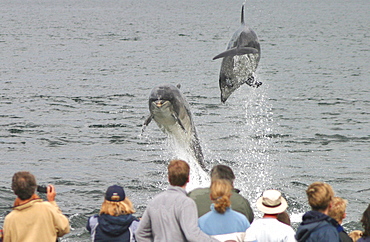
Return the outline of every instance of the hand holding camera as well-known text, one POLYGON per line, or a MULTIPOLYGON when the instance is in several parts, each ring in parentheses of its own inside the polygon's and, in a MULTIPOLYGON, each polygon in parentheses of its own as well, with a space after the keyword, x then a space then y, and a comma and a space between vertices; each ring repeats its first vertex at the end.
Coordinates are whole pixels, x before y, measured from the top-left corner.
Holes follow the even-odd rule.
POLYGON ((55 201, 55 198, 56 194, 55 189, 53 185, 50 185, 46 186, 37 186, 37 191, 41 193, 46 193, 47 199, 50 202, 55 201))

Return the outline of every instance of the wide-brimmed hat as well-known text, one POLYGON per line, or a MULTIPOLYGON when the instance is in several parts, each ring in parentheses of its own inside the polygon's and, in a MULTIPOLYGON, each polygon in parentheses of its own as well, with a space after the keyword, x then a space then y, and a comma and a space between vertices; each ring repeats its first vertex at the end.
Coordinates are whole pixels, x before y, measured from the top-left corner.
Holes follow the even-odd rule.
POLYGON ((123 187, 116 185, 115 185, 108 187, 108 188, 105 195, 105 199, 109 201, 117 202, 122 201, 125 199, 125 193, 123 187))
POLYGON ((257 208, 262 212, 266 214, 278 214, 284 212, 288 206, 286 200, 282 197, 280 192, 276 190, 267 190, 263 192, 262 197, 259 198, 256 203, 257 208))

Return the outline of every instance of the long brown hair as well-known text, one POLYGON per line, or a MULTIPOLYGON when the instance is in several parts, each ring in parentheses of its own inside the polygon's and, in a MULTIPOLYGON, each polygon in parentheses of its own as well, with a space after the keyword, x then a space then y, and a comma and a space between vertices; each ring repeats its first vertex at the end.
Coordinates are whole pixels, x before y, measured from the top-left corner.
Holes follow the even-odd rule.
POLYGON ((214 204, 215 210, 219 213, 225 213, 226 209, 230 207, 231 203, 230 199, 232 187, 231 183, 229 180, 221 179, 217 179, 212 181, 210 191, 210 195, 211 199, 214 204))
POLYGON ((135 213, 135 211, 132 203, 128 197, 127 197, 122 201, 116 202, 105 200, 104 201, 102 204, 99 215, 100 214, 108 214, 112 216, 117 216, 125 214, 131 214, 135 213))

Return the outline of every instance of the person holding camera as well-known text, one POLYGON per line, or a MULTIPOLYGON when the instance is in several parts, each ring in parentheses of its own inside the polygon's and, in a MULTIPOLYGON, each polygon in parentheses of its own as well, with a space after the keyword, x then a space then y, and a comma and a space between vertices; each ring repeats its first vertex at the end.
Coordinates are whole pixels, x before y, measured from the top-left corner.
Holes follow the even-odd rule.
POLYGON ((12 242, 23 241, 21 242, 48 241, 53 242, 57 240, 57 237, 60 237, 70 232, 70 227, 68 218, 64 215, 62 213, 55 201, 56 192, 54 186, 50 185, 47 187, 46 194, 48 201, 44 201, 35 193, 37 185, 35 177, 31 173, 24 171, 14 173, 12 180, 12 189, 17 197, 14 203, 13 211, 12 211, 5 217, 3 229, 4 236, 3 241, 6 242, 12 242))

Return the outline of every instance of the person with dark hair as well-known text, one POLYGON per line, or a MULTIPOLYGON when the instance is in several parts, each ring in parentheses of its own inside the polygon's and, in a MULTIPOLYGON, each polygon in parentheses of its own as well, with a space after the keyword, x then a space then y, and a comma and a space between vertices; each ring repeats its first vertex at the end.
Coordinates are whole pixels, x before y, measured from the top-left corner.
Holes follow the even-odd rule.
POLYGON ((281 192, 272 189, 264 191, 261 197, 257 200, 256 205, 259 210, 263 213, 263 217, 254 221, 250 227, 246 230, 245 235, 244 242, 254 242, 256 241, 260 242, 295 242, 295 233, 292 227, 284 223, 280 222, 277 218, 279 213, 280 214, 287 210, 288 205, 284 197, 282 197, 281 192))
POLYGON ((360 222, 362 223, 362 226, 364 230, 362 233, 361 238, 356 241, 361 242, 370 242, 370 205, 368 205, 367 209, 364 211, 360 222))
POLYGON ((13 211, 11 212, 5 217, 3 230, 4 234, 3 242, 17 242, 50 241, 52 242, 57 240, 57 237, 60 237, 70 232, 69 220, 60 210, 55 201, 56 194, 54 186, 50 185, 47 188, 47 202, 39 198, 35 193, 37 185, 35 177, 30 173, 25 171, 14 173, 12 180, 12 189, 17 197, 14 203, 13 211))
POLYGON ((349 236, 344 229, 341 224, 342 224, 343 220, 346 216, 346 209, 348 202, 348 201, 339 197, 334 197, 332 201, 332 206, 330 210, 329 211, 328 215, 333 218, 338 222, 337 229, 341 242, 352 242, 352 238, 349 237, 349 236))
POLYGON ((308 199, 309 204, 313 210, 305 213, 302 218, 302 222, 299 226, 296 233, 296 238, 298 242, 304 241, 311 242, 317 242, 340 241, 339 234, 337 230, 338 222, 334 219, 328 216, 330 210, 332 206, 332 202, 334 197, 334 192, 332 188, 329 184, 321 182, 314 182, 307 188, 306 192, 308 199))
POLYGON ((277 216, 277 220, 287 225, 291 226, 291 222, 289 214, 285 211, 283 212, 278 214, 277 216))
POLYGON ((245 230, 251 226, 248 220, 243 214, 233 211, 231 207, 230 197, 231 195, 232 186, 229 180, 223 179, 217 179, 212 182, 211 187, 210 199, 212 200, 211 211, 202 216, 198 220, 200 229, 207 234, 221 241, 233 240, 238 241, 243 241, 245 230))
MULTIPOLYGON (((249 202, 246 198, 239 194, 240 190, 234 188, 234 184, 235 176, 232 170, 229 166, 223 165, 215 165, 211 170, 210 177, 211 175, 211 182, 217 179, 224 179, 229 180, 232 186, 232 191, 230 199, 232 205, 232 209, 245 215, 251 224, 254 218, 254 214, 249 202)), ((198 214, 198 218, 210 211, 210 207, 212 203, 209 197, 210 192, 210 188, 198 188, 193 190, 187 195, 194 200, 197 206, 198 214)))
POLYGON ((132 215, 135 211, 132 203, 125 193, 123 187, 116 185, 109 186, 105 194, 105 198, 102 204, 99 215, 95 215, 89 218, 86 228, 90 232, 92 241, 96 242, 100 241, 102 242, 106 241, 117 242, 131 242, 135 241, 134 233, 138 226, 139 220, 132 215))
POLYGON ((198 222, 196 206, 195 202, 187 196, 185 189, 188 182, 189 182, 190 168, 188 164, 182 160, 171 160, 167 168, 168 170, 168 178, 170 185, 167 190, 155 196, 153 200, 150 201, 142 217, 135 235, 138 242, 153 241, 174 241, 178 242, 185 241, 218 241, 202 232, 198 226, 198 222))

